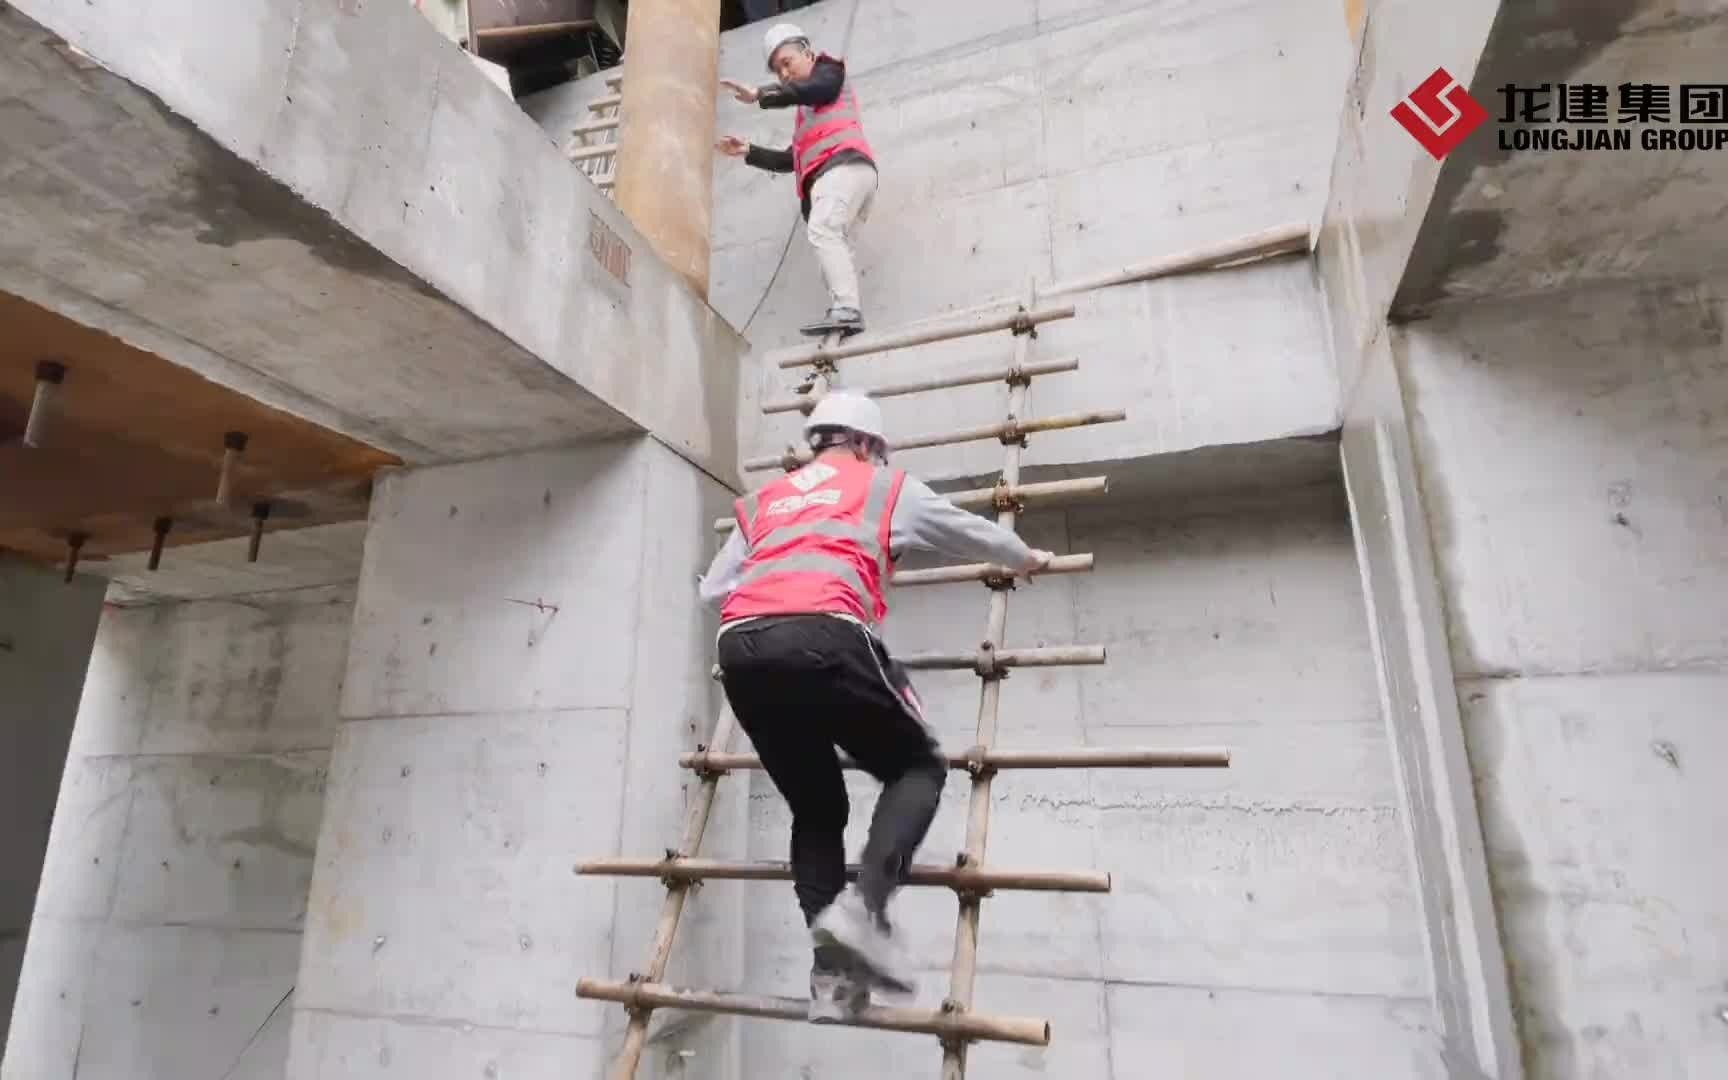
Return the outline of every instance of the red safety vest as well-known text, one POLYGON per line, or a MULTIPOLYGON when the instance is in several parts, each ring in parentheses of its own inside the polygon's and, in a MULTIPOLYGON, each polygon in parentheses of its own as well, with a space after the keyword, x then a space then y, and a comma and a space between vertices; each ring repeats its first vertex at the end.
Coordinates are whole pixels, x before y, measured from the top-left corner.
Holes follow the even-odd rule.
MULTIPOLYGON (((811 109, 800 105, 797 109, 792 148, 796 177, 800 192, 805 191, 806 178, 827 160, 844 150, 856 150, 875 160, 864 134, 857 98, 848 77, 835 100, 827 105, 811 109)), ((833 59, 824 54, 818 59, 833 59)))
POLYGON ((904 471, 870 465, 844 453, 829 454, 735 502, 735 517, 749 553, 740 570, 740 582, 721 608, 722 622, 754 616, 819 613, 847 614, 873 626, 887 615, 884 587, 893 565, 889 545, 891 518, 904 482, 904 471))

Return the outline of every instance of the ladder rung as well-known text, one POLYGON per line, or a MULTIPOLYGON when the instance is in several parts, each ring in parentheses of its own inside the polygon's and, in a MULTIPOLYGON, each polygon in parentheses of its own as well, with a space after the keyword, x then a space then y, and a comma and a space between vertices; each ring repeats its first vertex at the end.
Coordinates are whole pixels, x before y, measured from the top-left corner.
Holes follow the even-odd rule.
MULTIPOLYGON (((1084 748, 1064 750, 989 750, 982 753, 944 753, 950 769, 969 771, 973 769, 1010 770, 1145 768, 1228 768, 1231 757, 1230 749, 1222 747, 1190 747, 1166 749, 1106 749, 1084 748)), ((762 767, 757 754, 698 751, 679 755, 680 767, 701 772, 722 773, 737 770, 756 770, 762 767)), ((839 755, 843 768, 855 770, 860 767, 846 755, 839 755)))
POLYGON ((1022 310, 981 314, 951 323, 907 329, 873 338, 863 335, 851 342, 834 347, 804 346, 772 354, 780 369, 811 365, 820 360, 838 360, 895 350, 1002 330, 1036 326, 1044 323, 1073 317, 1076 309, 1072 303, 1045 306, 1029 312, 1022 310))
POLYGON ((936 652, 904 655, 898 658, 901 665, 909 670, 974 670, 981 674, 1003 668, 1096 665, 1107 663, 1105 646, 1061 646, 1038 648, 981 650, 963 653, 946 653, 936 652))
MULTIPOLYGON (((1103 411, 1067 414, 1026 421, 1013 421, 904 440, 890 441, 890 450, 901 451, 996 439, 1011 443, 1024 435, 1123 421, 1127 417, 1124 410, 1103 411)), ((779 455, 748 459, 742 467, 747 471, 760 471, 777 468, 791 470, 809 462, 814 456, 807 447, 789 447, 779 455)))
POLYGON ((575 148, 566 154, 571 161, 582 161, 602 158, 614 155, 617 151, 616 143, 575 148))
MULTIPOLYGON (((996 505, 998 497, 1011 502, 1042 505, 1077 497, 1100 496, 1108 493, 1108 481, 1105 476, 1017 485, 1005 488, 997 487, 964 490, 946 496, 950 501, 964 509, 983 509, 996 505)), ((733 518, 715 519, 712 530, 724 535, 731 532, 737 527, 733 518)))
POLYGON ((622 71, 605 76, 605 85, 614 89, 621 87, 624 77, 622 71))
MULTIPOLYGON (((906 870, 902 880, 907 885, 948 887, 957 891, 982 893, 998 890, 1049 892, 1107 893, 1112 889, 1109 873, 1079 872, 1000 871, 978 868, 915 864, 906 870)), ((608 858, 578 863, 576 872, 582 875, 653 878, 675 881, 728 880, 744 881, 790 881, 794 877, 789 863, 778 861, 733 862, 695 858, 658 859, 608 858)), ((856 880, 861 869, 856 865, 846 867, 847 880, 856 880)))
POLYGON ((610 117, 587 122, 576 126, 570 130, 573 136, 582 137, 606 131, 618 129, 621 120, 616 117, 610 117))
MULTIPOLYGON (((584 978, 577 983, 577 997, 619 1003, 635 1009, 669 1008, 802 1022, 808 1021, 808 1000, 683 989, 649 982, 619 982, 584 978)), ((841 1023, 846 1026, 940 1036, 965 1041, 995 1041, 1047 1047, 1051 1036, 1050 1023, 1040 1019, 994 1016, 961 1010, 952 1011, 872 1007, 841 1023)))
MULTIPOLYGON (((1017 578, 1023 575, 1008 568, 992 564, 978 563, 895 573, 891 578, 892 585, 899 587, 913 587, 952 583, 984 581, 999 578, 1017 578)), ((1082 573, 1092 571, 1095 557, 1088 553, 1056 557, 1038 575, 1082 573)))
POLYGON ((594 19, 554 22, 538 24, 529 24, 481 29, 475 32, 474 37, 478 44, 530 44, 542 41, 586 32, 598 28, 594 19))
MULTIPOLYGON (((1069 358, 1026 365, 1017 372, 1012 365, 931 379, 923 379, 859 389, 854 392, 873 398, 884 398, 1008 380, 1022 376, 1026 378, 1078 370, 1079 359, 1069 358)), ((807 413, 818 398, 809 394, 801 394, 797 398, 772 402, 760 408, 765 415, 797 411, 807 413)))
POLYGON ((613 94, 598 98, 590 102, 587 107, 591 111, 597 112, 605 109, 621 105, 621 95, 613 94))

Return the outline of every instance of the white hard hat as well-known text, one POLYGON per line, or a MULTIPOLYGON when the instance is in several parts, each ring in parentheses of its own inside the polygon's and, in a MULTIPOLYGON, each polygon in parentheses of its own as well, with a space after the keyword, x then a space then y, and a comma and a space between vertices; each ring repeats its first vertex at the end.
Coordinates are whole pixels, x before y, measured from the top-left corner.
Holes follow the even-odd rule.
POLYGON ((767 30, 764 39, 764 53, 765 63, 771 68, 774 55, 780 47, 791 41, 799 41, 808 42, 808 37, 799 27, 791 23, 778 23, 767 30))
POLYGON ((853 392, 831 391, 818 401, 805 421, 803 430, 807 438, 817 430, 824 428, 842 428, 880 439, 885 439, 882 415, 878 404, 869 397, 853 392))

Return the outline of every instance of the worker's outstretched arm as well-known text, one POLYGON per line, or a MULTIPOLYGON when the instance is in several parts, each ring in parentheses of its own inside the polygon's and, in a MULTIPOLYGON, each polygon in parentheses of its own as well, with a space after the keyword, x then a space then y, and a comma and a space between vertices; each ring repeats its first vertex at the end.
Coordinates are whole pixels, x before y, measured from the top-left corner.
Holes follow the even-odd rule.
POLYGON ((810 109, 829 105, 837 99, 844 84, 845 68, 842 62, 835 60, 817 60, 808 78, 789 82, 776 82, 759 87, 757 102, 762 109, 784 108, 801 105, 810 109))
POLYGON ((745 157, 746 164, 769 172, 788 173, 793 171, 794 161, 791 149, 777 150, 750 144, 745 157))
POLYGON ((717 552, 706 573, 699 579, 698 588, 700 599, 708 607, 718 610, 739 582, 739 573, 747 556, 747 546, 741 530, 734 529, 725 545, 717 552))
POLYGON ((1041 568, 1049 559, 1051 553, 1030 548, 1016 533, 980 516, 962 509, 936 493, 924 482, 907 475, 891 521, 890 546, 896 555, 909 549, 933 551, 959 558, 990 562, 1017 571, 1041 568))

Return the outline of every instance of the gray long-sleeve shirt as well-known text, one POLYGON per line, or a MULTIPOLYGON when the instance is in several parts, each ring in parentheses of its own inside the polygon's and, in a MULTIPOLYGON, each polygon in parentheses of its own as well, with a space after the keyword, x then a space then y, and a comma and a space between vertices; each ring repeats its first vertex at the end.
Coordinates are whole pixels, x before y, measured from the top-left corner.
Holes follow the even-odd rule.
MULTIPOLYGON (((1034 551, 1011 530, 958 507, 919 480, 907 474, 890 521, 890 551, 896 557, 908 550, 932 551, 958 558, 989 562, 1017 571, 1029 562, 1034 551)), ((741 531, 735 528, 699 583, 701 602, 717 610, 739 583, 739 573, 748 554, 748 545, 741 531)))

